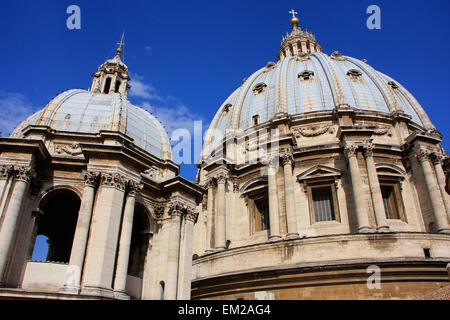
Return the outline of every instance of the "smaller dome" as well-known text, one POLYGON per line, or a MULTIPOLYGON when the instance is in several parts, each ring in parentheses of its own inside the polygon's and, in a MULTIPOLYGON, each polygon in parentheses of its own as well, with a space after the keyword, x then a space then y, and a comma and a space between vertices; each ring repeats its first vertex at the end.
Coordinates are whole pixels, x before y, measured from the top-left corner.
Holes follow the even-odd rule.
POLYGON ((19 138, 24 138, 23 129, 30 125, 47 126, 55 130, 61 131, 87 133, 97 133, 102 130, 121 132, 133 139, 134 144, 160 159, 172 159, 170 141, 167 132, 159 121, 152 115, 143 109, 133 105, 118 93, 107 94, 97 93, 80 89, 74 89, 62 92, 53 99, 43 108, 21 123, 12 133, 10 137, 19 138))

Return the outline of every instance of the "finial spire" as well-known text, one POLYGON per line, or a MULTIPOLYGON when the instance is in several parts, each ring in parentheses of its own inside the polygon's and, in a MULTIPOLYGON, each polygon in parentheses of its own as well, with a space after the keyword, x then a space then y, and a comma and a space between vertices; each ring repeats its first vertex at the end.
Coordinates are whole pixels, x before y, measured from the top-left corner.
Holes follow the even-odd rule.
POLYGON ((116 51, 119 55, 121 54, 123 49, 122 48, 124 45, 125 47, 124 39, 124 35, 125 31, 123 31, 120 42, 116 44, 118 45, 118 47, 116 51))
POLYGON ((293 9, 290 9, 292 10, 288 12, 291 13, 293 18, 297 17, 295 15, 299 13, 297 12, 293 9))
POLYGON ((300 20, 296 17, 296 13, 297 14, 299 13, 293 9, 292 8, 289 12, 291 15, 292 13, 292 18, 290 22, 291 22, 292 27, 294 28, 298 27, 299 21, 300 20))

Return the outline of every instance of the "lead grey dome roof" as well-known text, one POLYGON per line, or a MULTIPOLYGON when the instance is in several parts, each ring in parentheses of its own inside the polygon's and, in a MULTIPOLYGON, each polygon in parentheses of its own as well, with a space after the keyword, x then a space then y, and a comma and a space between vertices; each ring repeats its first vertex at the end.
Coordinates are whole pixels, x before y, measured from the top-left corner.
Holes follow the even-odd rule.
MULTIPOLYGON (((291 115, 324 110, 333 110, 337 105, 344 104, 357 109, 390 113, 394 111, 402 111, 411 117, 414 122, 428 129, 433 127, 427 115, 416 99, 400 84, 388 76, 376 70, 365 62, 348 56, 343 56, 336 51, 330 56, 321 52, 316 52, 285 57, 276 63, 270 63, 253 74, 236 90, 225 101, 216 114, 210 126, 210 132, 217 130, 225 134, 225 129, 236 129, 245 131, 253 125, 252 118, 257 114, 259 118, 258 124, 273 119, 277 112, 285 112, 291 115)), ((212 149, 218 142, 211 135, 205 139, 210 139, 212 149)))
POLYGON ((60 93, 43 108, 21 123, 12 133, 10 137, 23 138, 22 130, 30 125, 36 125, 47 126, 55 130, 61 131, 91 133, 97 133, 101 130, 118 131, 123 133, 132 138, 135 145, 162 159, 171 159, 170 141, 167 133, 163 126, 153 115, 141 108, 132 105, 127 99, 122 97, 119 93, 107 94, 96 93, 80 89, 74 89, 60 93))

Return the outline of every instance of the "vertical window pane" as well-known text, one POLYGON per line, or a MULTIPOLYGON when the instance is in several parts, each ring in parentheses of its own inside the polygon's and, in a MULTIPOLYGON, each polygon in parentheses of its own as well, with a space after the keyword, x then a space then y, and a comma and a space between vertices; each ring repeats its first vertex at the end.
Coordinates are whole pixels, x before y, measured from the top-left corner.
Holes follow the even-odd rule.
POLYGON ((384 207, 385 208, 386 216, 387 219, 400 219, 398 211, 397 201, 396 201, 394 188, 391 186, 382 186, 381 189, 384 207))
POLYGON ((334 206, 331 187, 325 187, 323 188, 316 188, 312 189, 314 206, 315 220, 316 222, 323 221, 328 221, 335 220, 334 206))
POLYGON ((269 228, 269 208, 268 203, 266 199, 262 199, 260 200, 256 200, 254 201, 255 205, 255 231, 259 231, 266 230, 269 228))

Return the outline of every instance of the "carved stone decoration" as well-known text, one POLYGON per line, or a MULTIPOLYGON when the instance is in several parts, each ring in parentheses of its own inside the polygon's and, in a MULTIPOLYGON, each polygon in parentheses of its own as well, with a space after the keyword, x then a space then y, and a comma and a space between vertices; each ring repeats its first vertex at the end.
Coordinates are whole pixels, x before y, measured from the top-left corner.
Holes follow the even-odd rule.
POLYGON ((180 216, 184 214, 187 208, 187 207, 186 203, 177 199, 173 199, 169 204, 168 208, 168 212, 169 216, 173 216, 178 215, 180 216))
POLYGON ((205 211, 207 210, 207 195, 205 194, 203 194, 202 199, 202 210, 205 211))
POLYGON ((54 148, 56 153, 61 154, 67 154, 72 156, 76 156, 82 154, 83 152, 79 144, 77 143, 73 143, 69 145, 66 144, 62 145, 55 145, 55 147, 54 148))
POLYGON ((9 177, 13 174, 13 166, 9 165, 2 165, 0 168, 0 179, 7 179, 9 177))
POLYGON ((207 184, 207 188, 213 188, 217 187, 217 182, 215 178, 211 178, 207 181, 206 186, 207 184))
POLYGON ((198 216, 199 214, 195 208, 191 206, 187 206, 185 214, 185 218, 188 220, 193 221, 191 222, 196 223, 198 219, 198 216))
POLYGON ((438 165, 442 164, 444 159, 445 159, 445 155, 438 151, 435 151, 430 153, 430 157, 434 165, 438 165))
POLYGON ((428 160, 430 154, 429 150, 427 150, 423 148, 418 148, 415 153, 415 155, 416 159, 420 162, 423 162, 428 160))
POLYGON ((232 105, 228 103, 228 104, 225 105, 223 109, 223 111, 224 113, 228 113, 230 110, 232 106, 232 105))
POLYGON ((122 175, 118 173, 105 173, 101 175, 101 182, 102 186, 107 187, 112 187, 118 189, 124 192, 127 185, 127 181, 126 178, 122 175))
POLYGON ((234 193, 238 193, 239 191, 239 187, 238 180, 235 176, 234 178, 232 178, 233 187, 233 191, 234 193))
POLYGON ((259 83, 252 89, 254 94, 255 95, 256 95, 260 94, 264 92, 267 86, 265 83, 259 83))
POLYGON ((330 57, 333 59, 340 61, 345 61, 345 59, 338 51, 334 51, 331 55, 330 57))
POLYGON ((350 69, 347 73, 347 74, 351 79, 356 80, 360 79, 362 75, 362 72, 356 69, 350 69))
POLYGON ((155 205, 154 208, 154 214, 157 219, 161 219, 163 217, 164 213, 164 211, 165 207, 161 205, 155 205))
POLYGON ((297 61, 306 61, 310 59, 310 54, 309 54, 306 52, 299 52, 297 55, 297 61))
POLYGON ((389 81, 388 84, 392 89, 396 89, 400 87, 393 81, 389 81))
POLYGON ((145 175, 152 180, 157 181, 159 180, 159 174, 158 170, 152 167, 143 172, 144 176, 145 175))
POLYGON ((358 149, 358 146, 356 145, 348 145, 344 147, 344 152, 348 158, 353 157, 355 157, 358 149))
POLYGON ((17 180, 22 181, 27 183, 30 182, 33 173, 30 167, 21 166, 19 167, 14 167, 13 171, 14 175, 14 176, 17 180))
POLYGON ((388 136, 392 136, 392 133, 389 127, 382 126, 376 125, 376 127, 374 131, 373 132, 374 135, 383 135, 387 134, 388 136))
POLYGON ((308 137, 314 137, 322 135, 328 132, 331 134, 335 133, 334 132, 334 130, 333 126, 329 125, 327 126, 312 126, 305 128, 300 128, 296 130, 295 131, 295 135, 297 139, 301 136, 308 137))
POLYGON ((283 167, 287 165, 292 166, 294 164, 293 155, 291 153, 287 152, 286 152, 281 155, 280 156, 281 164, 283 167))
POLYGON ((84 179, 85 185, 93 187, 97 187, 99 180, 100 175, 98 172, 90 171, 86 171, 84 174, 84 179))
POLYGON ((143 188, 143 185, 138 182, 134 181, 135 180, 130 180, 128 183, 127 187, 128 191, 128 195, 132 196, 136 196, 143 188))
POLYGON ((367 157, 372 157, 373 155, 374 144, 372 142, 368 142, 364 144, 363 147, 364 156, 367 157))
POLYGON ((433 128, 434 129, 430 129, 424 132, 424 134, 431 137, 435 137, 439 139, 442 139, 443 136, 442 135, 439 131, 433 128))
POLYGON ((227 182, 228 176, 224 173, 219 173, 216 177, 217 183, 220 184, 225 184, 227 182))
POLYGON ((266 64, 265 68, 270 70, 271 69, 275 68, 276 64, 275 62, 271 61, 270 61, 266 64))
POLYGON ((304 80, 309 80, 314 76, 314 72, 309 70, 304 70, 304 71, 299 73, 298 76, 299 79, 304 80))

